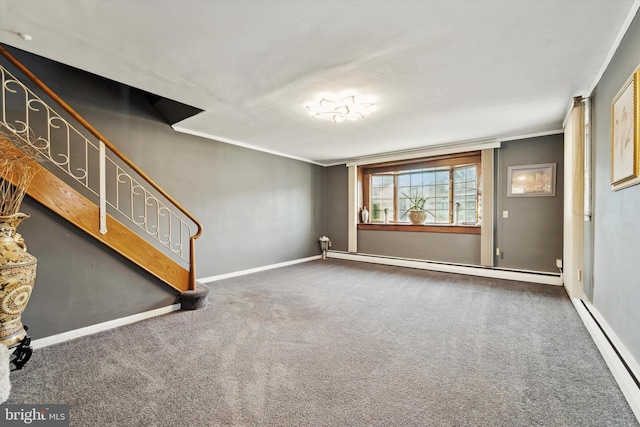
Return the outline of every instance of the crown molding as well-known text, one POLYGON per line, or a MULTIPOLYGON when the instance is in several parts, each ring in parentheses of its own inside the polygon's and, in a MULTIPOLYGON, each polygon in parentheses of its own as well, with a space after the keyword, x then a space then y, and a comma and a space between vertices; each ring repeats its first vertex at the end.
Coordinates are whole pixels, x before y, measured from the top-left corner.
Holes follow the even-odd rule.
POLYGON ((220 142, 238 146, 256 151, 258 151, 282 157, 300 161, 316 165, 325 167, 326 165, 312 160, 287 154, 273 150, 263 148, 253 145, 230 139, 221 137, 198 131, 197 131, 174 125, 172 127, 175 131, 200 137, 220 142))
POLYGON ((640 7, 640 0, 635 0, 632 5, 610 49, 593 82, 587 91, 585 97, 591 97, 596 87, 599 83, 610 64, 613 58, 613 57, 622 41, 630 26, 637 14, 640 7))

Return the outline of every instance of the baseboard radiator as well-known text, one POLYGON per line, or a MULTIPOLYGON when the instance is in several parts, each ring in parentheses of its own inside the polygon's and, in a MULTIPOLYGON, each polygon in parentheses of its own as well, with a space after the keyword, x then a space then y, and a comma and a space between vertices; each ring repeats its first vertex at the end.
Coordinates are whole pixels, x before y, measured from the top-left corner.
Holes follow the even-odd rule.
POLYGON ((640 367, 633 357, 596 309, 590 303, 573 297, 572 301, 577 311, 604 359, 636 417, 640 423, 640 367))

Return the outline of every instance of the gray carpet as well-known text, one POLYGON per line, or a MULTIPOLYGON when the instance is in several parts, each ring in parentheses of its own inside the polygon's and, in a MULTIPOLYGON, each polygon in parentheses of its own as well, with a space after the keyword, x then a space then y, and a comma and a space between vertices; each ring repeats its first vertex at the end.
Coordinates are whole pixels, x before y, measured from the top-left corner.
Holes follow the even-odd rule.
POLYGON ((563 289, 557 287, 333 260, 321 260, 212 283, 207 309, 175 313, 36 351, 24 371, 12 373, 12 393, 9 403, 70 403, 73 426, 215 426, 219 425, 272 426, 633 426, 639 425, 563 289))

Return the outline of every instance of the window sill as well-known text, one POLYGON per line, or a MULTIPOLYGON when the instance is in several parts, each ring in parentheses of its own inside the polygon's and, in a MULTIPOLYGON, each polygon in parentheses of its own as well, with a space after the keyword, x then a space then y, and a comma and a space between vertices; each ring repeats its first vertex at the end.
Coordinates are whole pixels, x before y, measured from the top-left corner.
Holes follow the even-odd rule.
POLYGON ((398 223, 390 223, 386 224, 382 223, 360 223, 357 227, 358 230, 396 231, 411 232, 451 233, 460 234, 472 234, 481 235, 481 227, 474 225, 448 225, 440 224, 436 225, 432 224, 419 225, 398 223))

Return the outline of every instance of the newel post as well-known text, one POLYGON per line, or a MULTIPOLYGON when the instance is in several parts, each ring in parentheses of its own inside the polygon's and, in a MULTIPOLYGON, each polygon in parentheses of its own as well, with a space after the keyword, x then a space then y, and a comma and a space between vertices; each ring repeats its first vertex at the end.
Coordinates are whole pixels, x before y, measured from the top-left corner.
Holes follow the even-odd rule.
POLYGON ((190 265, 188 290, 180 293, 181 310, 194 310, 206 307, 207 303, 207 296, 210 289, 203 284, 196 281, 196 276, 195 241, 195 235, 190 240, 190 265))

